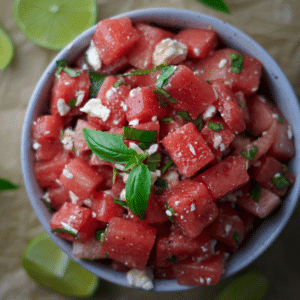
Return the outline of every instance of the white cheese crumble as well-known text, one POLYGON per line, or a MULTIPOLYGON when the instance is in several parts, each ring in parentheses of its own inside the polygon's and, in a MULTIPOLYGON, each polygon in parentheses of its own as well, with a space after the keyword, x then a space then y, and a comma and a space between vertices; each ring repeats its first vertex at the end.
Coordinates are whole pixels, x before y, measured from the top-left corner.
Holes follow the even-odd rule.
POLYGON ((74 145, 74 136, 75 132, 70 128, 66 128, 63 132, 61 140, 61 142, 63 145, 64 149, 68 150, 72 150, 74 145))
POLYGON ((71 201, 73 204, 77 204, 77 202, 79 199, 79 198, 76 194, 71 191, 69 191, 69 195, 71 199, 71 201))
POLYGON ((114 167, 119 170, 123 171, 125 167, 123 165, 119 164, 115 164, 114 167))
POLYGON ((187 56, 188 49, 186 45, 177 41, 177 40, 169 38, 166 38, 157 44, 153 53, 153 61, 156 66, 163 64, 168 65, 173 64, 177 64, 185 60, 187 56))
POLYGON ((44 199, 49 203, 51 203, 51 198, 50 200, 49 193, 47 192, 41 197, 44 199))
POLYGON ((85 91, 81 90, 77 90, 75 94, 76 98, 76 101, 75 106, 80 106, 82 103, 85 95, 85 91))
POLYGON ((128 283, 132 286, 139 288, 141 288, 145 290, 149 290, 153 289, 153 283, 152 281, 153 277, 153 273, 151 269, 149 268, 147 268, 144 270, 130 269, 132 270, 128 271, 126 276, 127 278, 128 283))
POLYGON ((195 204, 193 202, 191 205, 190 211, 195 211, 195 204))
POLYGON ((86 56, 88 64, 96 71, 97 71, 101 68, 102 64, 101 59, 100 59, 98 51, 92 40, 90 44, 90 45, 86 52, 86 56))
POLYGON ((218 149, 220 146, 222 142, 222 136, 220 134, 216 134, 214 135, 214 139, 213 143, 214 141, 213 147, 216 149, 218 149))
POLYGON ((73 174, 71 173, 65 168, 65 170, 64 168, 62 174, 66 177, 71 180, 73 178, 73 174))
POLYGON ((95 98, 91 98, 81 109, 80 107, 80 111, 84 112, 89 113, 91 117, 96 117, 100 118, 105 122, 109 118, 111 111, 109 108, 103 105, 101 99, 95 98))
POLYGON ((195 155, 196 155, 196 153, 194 147, 190 144, 188 144, 189 149, 192 154, 195 155))
POLYGON ((289 125, 287 131, 288 139, 292 139, 293 135, 292 130, 290 126, 289 125))
POLYGON ((128 179, 129 175, 130 174, 124 173, 122 174, 124 174, 123 177, 123 182, 126 183, 128 179))
POLYGON ((217 91, 213 88, 213 89, 215 96, 216 100, 218 100, 218 95, 217 91))
POLYGON ((172 212, 170 210, 166 210, 165 212, 167 216, 172 216, 172 212))
POLYGON ((33 149, 36 150, 40 148, 41 146, 42 145, 36 142, 34 142, 32 146, 33 149))
POLYGON ((281 175, 280 173, 276 173, 274 176, 274 178, 278 178, 282 176, 281 175))
POLYGON ((193 51, 196 56, 199 56, 200 55, 200 51, 199 48, 194 48, 193 51))
POLYGON ((158 144, 154 144, 152 145, 151 145, 149 149, 145 150, 145 153, 146 151, 149 155, 149 156, 157 152, 158 148, 158 144))
POLYGON ((67 114, 70 110, 71 108, 66 104, 64 99, 63 98, 59 98, 57 102, 57 108, 60 115, 63 116, 67 114))
POLYGON ((87 206, 90 207, 91 207, 92 203, 93 202, 89 199, 85 199, 83 203, 87 206))
POLYGON ((135 126, 139 124, 139 120, 137 119, 133 119, 135 120, 131 120, 129 123, 130 126, 135 126))
POLYGON ((123 189, 120 194, 119 198, 121 199, 119 200, 126 201, 126 191, 127 190, 123 189))
POLYGON ((123 102, 120 103, 120 104, 123 109, 123 110, 125 113, 128 109, 127 105, 123 102))
POLYGON ((61 222, 61 226, 62 224, 63 228, 74 233, 75 234, 79 233, 78 232, 78 230, 76 230, 76 229, 72 227, 68 224, 62 221, 61 222))
POLYGON ((215 113, 216 111, 216 107, 212 105, 210 105, 206 110, 203 115, 203 120, 205 120, 212 117, 215 113))
POLYGON ((129 148, 133 149, 138 153, 136 154, 141 154, 145 152, 141 149, 140 149, 138 145, 133 142, 129 142, 129 148))
POLYGON ((218 68, 223 68, 226 64, 227 63, 227 59, 221 59, 218 66, 220 67, 218 68))
POLYGON ((92 215, 92 217, 95 218, 97 217, 96 211, 95 213, 93 210, 92 215))
POLYGON ((150 171, 151 179, 151 185, 153 185, 157 179, 157 178, 161 176, 161 171, 157 169, 156 171, 155 169, 155 172, 150 171))
POLYGON ((152 121, 156 121, 157 120, 157 116, 156 115, 152 117, 151 120, 152 121))

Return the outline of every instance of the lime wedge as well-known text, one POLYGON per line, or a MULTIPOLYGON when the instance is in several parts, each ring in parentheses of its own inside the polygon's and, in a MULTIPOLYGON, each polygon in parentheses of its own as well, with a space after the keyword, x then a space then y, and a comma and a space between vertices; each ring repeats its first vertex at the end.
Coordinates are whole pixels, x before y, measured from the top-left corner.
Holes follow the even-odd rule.
POLYGON ((76 36, 96 23, 97 15, 97 5, 96 0, 16 0, 13 4, 13 15, 16 23, 25 36, 38 45, 49 49, 56 50, 61 49, 75 38, 76 36))
POLYGON ((0 26, 0 70, 4 71, 7 68, 11 62, 14 56, 14 45, 10 37, 4 29, 0 26))
POLYGON ((66 296, 88 297, 92 296, 97 289, 99 282, 99 278, 83 268, 78 264, 69 258, 69 256, 62 251, 51 239, 48 234, 44 232, 38 235, 31 240, 24 251, 22 258, 22 265, 30 277, 40 284, 47 287, 60 294, 66 296))

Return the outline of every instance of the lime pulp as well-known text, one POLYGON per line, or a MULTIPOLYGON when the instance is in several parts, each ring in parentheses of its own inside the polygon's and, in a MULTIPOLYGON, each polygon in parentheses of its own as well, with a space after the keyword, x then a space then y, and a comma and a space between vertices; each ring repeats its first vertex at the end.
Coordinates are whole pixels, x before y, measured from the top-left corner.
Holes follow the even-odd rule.
POLYGON ((14 45, 10 37, 6 31, 0 26, 0 70, 4 71, 10 64, 12 62, 14 55, 14 45))

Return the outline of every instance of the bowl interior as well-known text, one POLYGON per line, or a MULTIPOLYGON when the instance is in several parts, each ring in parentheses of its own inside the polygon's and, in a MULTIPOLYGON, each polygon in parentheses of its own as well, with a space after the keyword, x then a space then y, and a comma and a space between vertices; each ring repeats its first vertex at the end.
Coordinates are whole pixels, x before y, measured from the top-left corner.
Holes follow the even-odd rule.
MULTIPOLYGON (((248 36, 236 28, 222 21, 209 16, 194 12, 175 9, 146 9, 123 14, 114 17, 125 16, 131 18, 132 22, 143 22, 148 23, 152 22, 164 27, 181 29, 186 28, 211 28, 216 31, 224 44, 239 51, 250 55, 261 61, 264 66, 262 77, 263 90, 268 98, 275 102, 281 110, 292 127, 295 139, 296 151, 296 157, 290 162, 290 168, 297 178, 296 182, 289 194, 284 200, 283 205, 271 216, 266 218, 246 243, 244 247, 230 258, 224 277, 231 276, 251 263, 269 247, 284 227, 292 214, 298 200, 299 192, 300 164, 299 150, 300 144, 300 113, 297 99, 289 82, 284 74, 277 64, 264 49, 248 36)), ((120 273, 100 264, 80 260, 72 257, 72 245, 52 234, 49 225, 51 215, 40 200, 42 193, 35 179, 33 169, 34 156, 32 148, 31 127, 34 118, 48 110, 48 102, 57 60, 67 59, 71 63, 82 50, 86 48, 95 29, 95 25, 83 33, 60 52, 48 66, 38 83, 33 93, 28 106, 23 127, 21 149, 22 169, 26 188, 32 205, 40 221, 45 229, 57 244, 76 261, 87 269, 100 277, 117 284, 129 287, 126 278, 126 274, 120 273)), ((178 285, 175 280, 155 280, 154 291, 177 291, 193 288, 185 286, 178 285)))

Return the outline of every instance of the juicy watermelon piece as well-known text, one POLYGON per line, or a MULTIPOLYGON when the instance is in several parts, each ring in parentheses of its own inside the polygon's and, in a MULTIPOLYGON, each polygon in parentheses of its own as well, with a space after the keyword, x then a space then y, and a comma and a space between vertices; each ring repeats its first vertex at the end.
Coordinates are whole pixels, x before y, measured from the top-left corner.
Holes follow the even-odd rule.
POLYGON ((206 186, 211 194, 214 200, 215 200, 236 189, 247 182, 249 180, 249 176, 247 170, 247 159, 241 156, 239 157, 228 157, 225 159, 202 173, 193 179, 196 181, 203 182, 206 186))
POLYGON ((203 58, 207 56, 211 51, 215 49, 218 43, 217 39, 217 35, 215 31, 207 29, 193 28, 191 29, 185 29, 180 31, 175 37, 175 39, 184 44, 188 47, 188 52, 187 57, 194 59, 203 58))
POLYGON ((67 202, 71 202, 71 200, 69 192, 64 186, 58 186, 60 187, 50 188, 47 190, 51 205, 57 210, 59 210, 64 203, 67 202))
POLYGON ((172 38, 173 34, 170 32, 147 24, 141 23, 137 23, 133 26, 139 35, 139 39, 135 46, 130 52, 128 56, 129 62, 131 65, 138 69, 148 69, 154 67, 152 60, 152 56, 156 45, 162 40, 166 38, 172 38))
POLYGON ((176 115, 172 118, 174 119, 170 122, 165 121, 161 120, 160 125, 160 138, 161 140, 167 136, 168 134, 173 132, 177 129, 185 125, 185 122, 178 116, 176 115))
POLYGON ((113 197, 118 199, 123 189, 125 189, 125 182, 124 184, 123 179, 122 177, 117 175, 117 177, 115 182, 112 186, 111 191, 112 198, 113 197))
MULTIPOLYGON (((87 242, 90 238, 94 236, 97 226, 97 222, 92 216, 91 210, 76 204, 66 202, 58 211, 53 214, 50 224, 51 230, 61 228, 69 230, 75 233, 80 239, 83 243, 87 242)), ((58 233, 56 234, 66 240, 73 241, 77 240, 75 236, 69 233, 58 233)))
POLYGON ((92 39, 98 51, 100 57, 104 64, 108 65, 114 62, 118 59, 127 54, 139 39, 139 35, 132 25, 130 19, 126 17, 115 19, 106 19, 101 21, 97 24, 95 32, 92 39))
POLYGON ((115 217, 110 220, 108 226, 108 230, 105 236, 103 246, 107 252, 110 258, 123 263, 129 267, 141 270, 145 269, 148 260, 156 238, 156 229, 144 223, 133 222, 125 219, 115 217))
POLYGON ((81 259, 96 259, 105 258, 105 251, 100 241, 94 239, 96 238, 93 237, 84 243, 80 243, 82 242, 76 240, 73 242, 73 246, 72 253, 74 257, 81 259))
POLYGON ((63 146, 59 138, 56 138, 56 140, 52 139, 47 139, 43 140, 38 143, 34 143, 32 146, 37 148, 35 152, 35 158, 38 160, 50 160, 52 159, 62 151, 63 151, 63 146))
POLYGON ((88 198, 95 190, 99 185, 105 181, 105 177, 102 174, 98 173, 96 169, 91 166, 87 162, 80 158, 76 157, 69 163, 65 166, 59 179, 62 184, 68 189, 74 193, 79 199, 83 200, 88 198))
POLYGON ((215 157, 203 138, 199 132, 191 122, 177 129, 173 132, 169 134, 161 141, 163 145, 182 174, 187 177, 190 177, 194 175, 202 168, 212 161, 215 157))
MULTIPOLYGON (((142 75, 125 76, 125 81, 130 84, 132 88, 143 87, 143 86, 154 87, 155 84, 157 80, 157 78, 160 74, 162 72, 160 70, 154 71, 148 74, 142 75)), ((136 70, 137 69, 132 68, 127 71, 127 73, 129 73, 136 70)))

